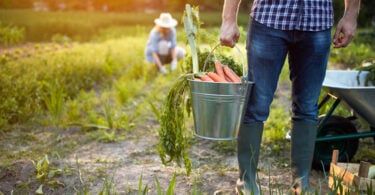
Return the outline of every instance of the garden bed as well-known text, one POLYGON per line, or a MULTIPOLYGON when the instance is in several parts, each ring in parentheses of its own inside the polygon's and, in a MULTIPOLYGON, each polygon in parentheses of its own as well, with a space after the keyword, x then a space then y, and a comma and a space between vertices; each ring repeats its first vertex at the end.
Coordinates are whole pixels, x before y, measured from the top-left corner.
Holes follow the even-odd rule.
POLYGON ((368 178, 369 170, 371 164, 362 160, 360 163, 337 163, 339 151, 334 149, 332 156, 332 161, 330 167, 330 173, 328 183, 330 189, 338 194, 371 194, 375 188, 375 179, 368 178))

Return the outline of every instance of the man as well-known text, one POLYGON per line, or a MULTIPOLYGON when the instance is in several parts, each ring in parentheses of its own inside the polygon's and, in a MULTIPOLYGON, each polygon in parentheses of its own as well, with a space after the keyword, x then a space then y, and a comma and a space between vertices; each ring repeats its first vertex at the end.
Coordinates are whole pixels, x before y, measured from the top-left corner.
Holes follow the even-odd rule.
MULTIPOLYGON (((298 194, 304 191, 310 191, 309 178, 317 130, 318 114, 317 102, 325 75, 331 42, 336 49, 347 46, 353 38, 357 24, 357 17, 359 12, 360 0, 345 0, 345 12, 338 24, 332 40, 331 35, 331 28, 333 24, 333 15, 332 0, 254 0, 251 11, 251 20, 249 24, 246 47, 249 70, 248 77, 253 81, 254 85, 246 104, 245 115, 240 128, 238 138, 238 158, 240 173, 236 189, 244 189, 245 193, 260 194, 260 189, 256 182, 256 173, 263 128, 263 122, 269 117, 269 110, 277 84, 280 72, 287 56, 290 68, 290 78, 292 85, 291 145, 291 163, 293 191, 298 194)), ((237 43, 240 34, 237 23, 237 17, 240 0, 225 0, 223 10, 220 38, 221 45, 232 47, 237 43)))

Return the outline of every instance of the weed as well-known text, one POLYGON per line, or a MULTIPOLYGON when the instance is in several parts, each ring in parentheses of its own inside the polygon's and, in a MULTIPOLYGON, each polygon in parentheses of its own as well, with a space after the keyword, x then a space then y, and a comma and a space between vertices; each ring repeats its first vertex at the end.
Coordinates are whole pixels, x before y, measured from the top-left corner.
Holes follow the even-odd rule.
POLYGON ((36 162, 34 161, 32 161, 37 173, 36 174, 36 179, 43 183, 47 180, 49 173, 49 167, 50 163, 46 154, 44 157, 44 158, 36 162))
POLYGON ((115 130, 111 130, 111 132, 107 132, 106 130, 99 130, 100 133, 98 138, 97 139, 98 141, 105 142, 114 142, 116 141, 115 130))
POLYGON ((148 194, 148 185, 146 185, 143 189, 143 183, 142 185, 143 179, 143 175, 141 175, 138 183, 138 195, 144 195, 148 194))
POLYGON ((114 127, 113 124, 113 119, 111 107, 109 101, 107 101, 104 105, 104 110, 105 116, 109 129, 112 129, 112 131, 114 127))
POLYGON ((65 95, 61 86, 58 82, 59 81, 55 81, 55 82, 51 84, 46 82, 43 82, 44 87, 45 85, 46 90, 42 97, 43 100, 49 113, 51 122, 54 127, 60 127, 60 126, 64 112, 64 99, 65 95))
POLYGON ((176 181, 176 174, 174 174, 172 179, 170 183, 166 192, 166 194, 170 195, 174 194, 174 192, 176 181))
POLYGON ((117 194, 116 190, 115 185, 113 182, 113 179, 103 178, 103 186, 100 192, 99 191, 99 195, 115 195, 117 194))
POLYGON ((58 169, 54 167, 51 165, 47 155, 45 155, 44 158, 41 159, 36 162, 34 161, 32 161, 35 169, 36 169, 36 180, 40 182, 41 183, 37 190, 34 192, 37 194, 43 194, 43 185, 47 184, 51 186, 64 186, 64 184, 62 184, 56 180, 53 180, 54 177, 58 175, 61 175, 62 171, 61 169, 58 169))

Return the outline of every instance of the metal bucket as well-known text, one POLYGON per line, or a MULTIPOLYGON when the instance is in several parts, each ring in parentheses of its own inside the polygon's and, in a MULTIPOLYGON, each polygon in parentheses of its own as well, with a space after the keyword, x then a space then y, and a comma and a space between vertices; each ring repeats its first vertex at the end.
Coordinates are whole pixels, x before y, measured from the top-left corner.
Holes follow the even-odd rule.
POLYGON ((207 82, 192 80, 190 80, 190 89, 191 93, 195 132, 198 137, 211 140, 232 140, 236 139, 241 121, 246 95, 251 88, 253 83, 248 81, 244 81, 241 83, 227 83, 207 82))
MULTIPOLYGON (((241 83, 207 82, 194 80, 190 80, 190 89, 192 101, 192 106, 196 136, 202 138, 212 140, 233 140, 237 138, 238 131, 241 123, 245 100, 250 94, 253 83, 247 80, 247 76, 244 76, 241 83)), ((242 61, 242 73, 245 74, 244 58, 239 48, 236 45, 234 48, 236 49, 242 61)), ((204 64, 203 70, 205 70, 208 58, 220 44, 217 44, 211 51, 204 64)))
MULTIPOLYGON (((243 76, 242 83, 231 83, 209 82, 190 80, 190 89, 195 131, 196 136, 204 139, 215 140, 232 140, 237 139, 238 130, 239 130, 242 119, 243 111, 246 98, 250 96, 251 89, 253 82, 247 80, 247 76, 243 76)), ((235 46, 242 61, 242 73, 245 75, 245 71, 244 58, 239 48, 235 46)), ((217 44, 209 54, 213 54, 213 51, 221 44, 217 44)), ((209 57, 208 55, 203 68, 204 71, 209 57)))

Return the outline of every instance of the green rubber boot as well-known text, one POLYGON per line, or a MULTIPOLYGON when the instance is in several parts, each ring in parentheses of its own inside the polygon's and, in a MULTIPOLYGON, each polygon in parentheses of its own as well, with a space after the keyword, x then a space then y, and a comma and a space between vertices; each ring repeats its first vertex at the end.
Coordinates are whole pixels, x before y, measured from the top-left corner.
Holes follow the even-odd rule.
POLYGON ((315 123, 299 121, 293 121, 291 131, 291 160, 292 180, 294 190, 297 194, 301 194, 301 192, 313 192, 313 189, 310 187, 309 178, 314 152, 315 142, 317 131, 317 124, 315 123))
POLYGON ((237 154, 240 172, 239 179, 237 182, 237 190, 242 192, 244 194, 252 194, 256 195, 260 194, 260 190, 256 180, 258 160, 259 159, 260 147, 262 138, 263 128, 263 123, 256 123, 254 124, 242 124, 239 130, 238 137, 237 150, 238 148, 238 154, 237 154))

